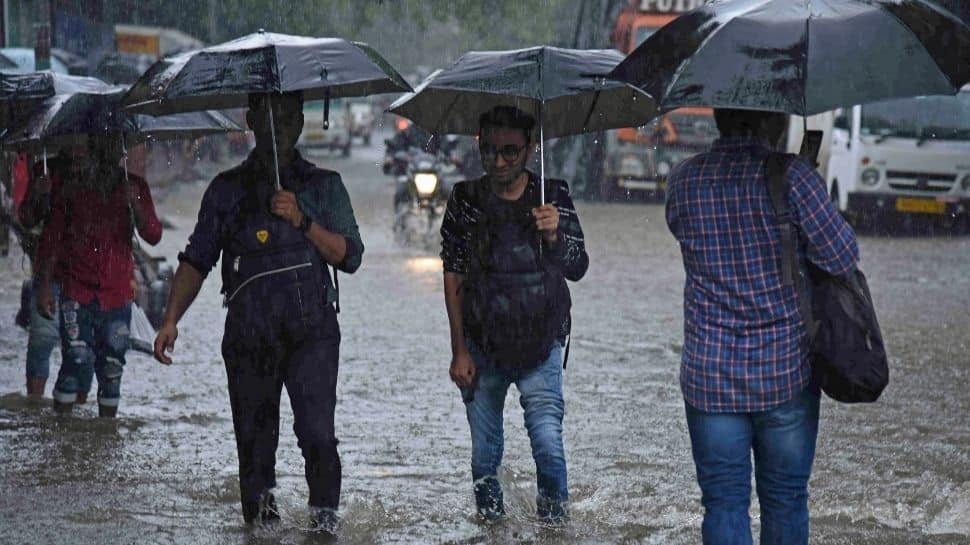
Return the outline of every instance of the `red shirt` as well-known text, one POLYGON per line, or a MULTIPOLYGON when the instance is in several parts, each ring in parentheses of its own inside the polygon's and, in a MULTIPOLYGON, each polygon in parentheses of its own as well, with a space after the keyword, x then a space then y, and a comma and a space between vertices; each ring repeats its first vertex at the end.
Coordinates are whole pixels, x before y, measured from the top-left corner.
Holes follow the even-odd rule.
MULTIPOLYGON (((66 191, 60 174, 51 172, 52 206, 50 219, 44 230, 38 250, 38 262, 43 263, 50 259, 54 261, 53 278, 61 284, 63 295, 83 305, 90 304, 96 298, 102 310, 110 310, 122 307, 133 300, 132 282, 134 265, 132 254, 132 218, 129 209, 126 184, 121 181, 107 197, 94 190, 66 191)), ((156 214, 148 185, 144 179, 130 174, 129 183, 138 196, 131 205, 137 207, 145 221, 137 233, 151 245, 157 244, 161 237, 162 226, 156 214)))

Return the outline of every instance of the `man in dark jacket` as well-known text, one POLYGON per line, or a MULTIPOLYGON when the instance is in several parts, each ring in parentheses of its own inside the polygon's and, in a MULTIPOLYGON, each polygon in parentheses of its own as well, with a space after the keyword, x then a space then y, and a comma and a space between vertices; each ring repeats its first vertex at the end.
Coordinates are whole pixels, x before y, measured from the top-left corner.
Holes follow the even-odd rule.
POLYGON ((441 230, 445 297, 450 326, 452 351, 451 378, 462 390, 472 437, 472 475, 478 512, 488 520, 504 515, 502 492, 496 476, 503 452, 503 412, 507 390, 514 383, 519 391, 537 470, 538 491, 537 512, 542 519, 564 521, 567 515, 567 474, 562 436, 564 408, 562 389, 563 346, 569 331, 569 293, 564 280, 579 281, 589 267, 582 231, 565 181, 548 181, 546 204, 540 206, 540 185, 536 175, 524 169, 532 154, 534 119, 513 107, 498 107, 481 116, 479 142, 486 177, 457 184, 451 196, 441 230))
POLYGON ((320 169, 302 158, 295 146, 303 127, 302 98, 298 92, 268 97, 264 95, 251 95, 247 121, 256 138, 256 148, 242 164, 217 176, 210 184, 202 200, 196 227, 179 259, 166 312, 155 343, 155 358, 167 365, 178 334, 177 323, 197 295, 205 276, 222 257, 222 281, 228 312, 222 346, 237 445, 243 519, 248 523, 271 523, 279 519, 272 491, 276 484, 275 467, 281 389, 285 384, 294 413, 294 429, 304 458, 313 528, 329 534, 335 531, 341 482, 341 470, 334 424, 340 334, 335 309, 337 294, 327 268, 329 264, 350 274, 360 266, 363 246, 347 192, 337 172, 320 169), (276 153, 282 190, 275 189, 273 132, 270 126, 267 101, 271 102, 275 123, 276 153))

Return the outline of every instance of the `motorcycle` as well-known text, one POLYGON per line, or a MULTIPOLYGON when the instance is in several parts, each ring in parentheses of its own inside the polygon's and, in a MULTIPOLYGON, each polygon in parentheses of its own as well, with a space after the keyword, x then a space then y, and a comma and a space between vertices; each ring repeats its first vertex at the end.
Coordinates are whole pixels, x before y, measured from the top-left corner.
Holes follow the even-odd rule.
POLYGON ((449 154, 439 152, 435 154, 418 148, 410 148, 406 151, 398 151, 394 153, 391 170, 398 169, 394 202, 395 217, 393 227, 395 241, 400 245, 421 247, 431 251, 440 243, 439 231, 447 202, 453 186, 461 177, 459 170, 449 154))

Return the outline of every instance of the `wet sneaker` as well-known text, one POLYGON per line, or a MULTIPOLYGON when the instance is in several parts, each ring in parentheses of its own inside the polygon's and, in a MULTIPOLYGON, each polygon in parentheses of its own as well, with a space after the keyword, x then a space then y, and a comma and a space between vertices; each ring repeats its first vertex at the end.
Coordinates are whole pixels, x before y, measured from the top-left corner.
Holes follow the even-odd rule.
POLYGON ((487 522, 493 522, 499 520, 505 516, 503 496, 501 486, 496 477, 488 476, 480 479, 474 483, 474 492, 478 514, 487 522))
POLYGON ((565 502, 551 501, 541 497, 537 497, 537 517, 541 523, 554 526, 565 525, 569 520, 569 516, 567 506, 565 502))
POLYGON ((101 418, 116 418, 118 410, 118 406, 111 406, 107 405, 99 404, 99 412, 98 416, 101 418))
POLYGON ((339 519, 335 510, 328 508, 310 506, 311 516, 309 531, 315 533, 337 537, 337 528, 339 523, 339 519))
POLYGON ((275 503, 275 498, 272 493, 266 492, 261 495, 259 502, 247 502, 243 504, 243 515, 246 523, 260 528, 275 528, 280 522, 280 515, 275 503))

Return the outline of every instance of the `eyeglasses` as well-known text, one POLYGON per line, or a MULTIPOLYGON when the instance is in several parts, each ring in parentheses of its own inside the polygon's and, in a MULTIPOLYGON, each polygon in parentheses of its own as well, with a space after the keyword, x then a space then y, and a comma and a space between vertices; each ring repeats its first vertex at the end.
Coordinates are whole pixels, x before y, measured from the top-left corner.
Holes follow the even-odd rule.
POLYGON ((513 162, 517 160, 522 152, 529 146, 527 144, 520 147, 512 144, 507 145, 500 148, 484 143, 480 143, 479 147, 480 153, 484 159, 494 160, 500 153, 505 162, 513 162))

